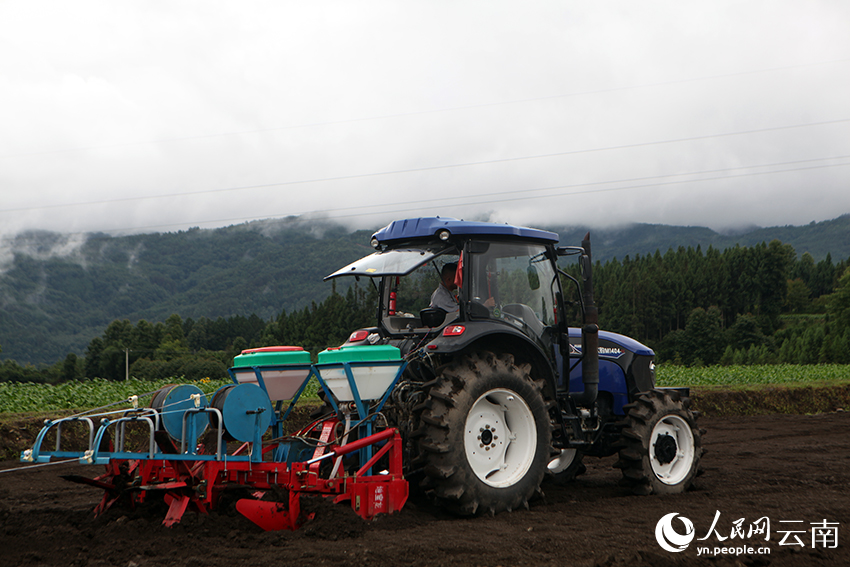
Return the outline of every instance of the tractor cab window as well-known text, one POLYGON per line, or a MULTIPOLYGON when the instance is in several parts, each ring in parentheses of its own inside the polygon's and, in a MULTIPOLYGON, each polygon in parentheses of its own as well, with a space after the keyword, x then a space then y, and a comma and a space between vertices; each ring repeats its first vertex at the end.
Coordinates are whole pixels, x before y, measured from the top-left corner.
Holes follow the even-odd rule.
POLYGON ((555 325, 555 311, 556 273, 543 245, 519 244, 500 242, 472 242, 469 247, 470 264, 466 273, 470 279, 466 287, 468 295, 467 312, 471 318, 487 318, 498 319, 518 327, 529 334, 541 337, 546 326, 555 325))
POLYGON ((453 250, 450 246, 442 243, 438 245, 404 248, 379 251, 369 255, 340 269, 324 278, 326 280, 342 276, 360 276, 375 277, 391 275, 405 276, 414 270, 432 261, 440 255, 453 250))
MULTIPOLYGON (((385 330, 392 334, 425 333, 428 329, 423 326, 419 314, 421 310, 429 307, 432 295, 440 284, 440 274, 445 264, 457 264, 459 257, 458 251, 454 244, 439 241, 378 251, 352 263, 326 277, 325 280, 343 276, 369 277, 376 283, 380 280, 380 321, 385 330)), ((443 324, 449 323, 457 317, 457 312, 447 314, 443 324)))
MULTIPOLYGON (((382 324, 392 334, 403 333, 420 332, 425 330, 419 316, 420 311, 430 306, 432 296, 441 284, 440 275, 444 265, 458 263, 458 254, 449 252, 433 258, 404 275, 385 276, 383 280, 382 313, 382 324)), ((445 324, 457 318, 457 311, 446 315, 445 324)))

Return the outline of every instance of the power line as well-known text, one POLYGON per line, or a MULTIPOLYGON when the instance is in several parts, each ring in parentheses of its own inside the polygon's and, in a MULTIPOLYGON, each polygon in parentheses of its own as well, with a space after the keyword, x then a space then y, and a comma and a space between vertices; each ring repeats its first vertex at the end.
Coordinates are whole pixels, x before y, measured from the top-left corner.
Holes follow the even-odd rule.
POLYGON ((536 159, 543 159, 571 155, 628 149, 656 145, 680 143, 716 138, 747 135, 793 129, 829 125, 850 122, 850 118, 832 120, 729 132, 637 143, 532 155, 439 165, 348 175, 250 185, 147 196, 126 197, 74 203, 53 204, 7 209, 0 209, 0 213, 20 212, 78 206, 88 206, 115 203, 200 195, 314 183, 346 180, 457 168, 536 159))
POLYGON ((591 96, 622 91, 657 87, 751 75, 770 73, 789 70, 850 62, 850 58, 842 58, 833 60, 712 75, 642 84, 540 96, 506 101, 499 101, 383 115, 306 123, 284 126, 213 133, 110 144, 102 144, 62 149, 15 153, 0 155, 0 159, 67 153, 113 148, 178 142, 217 138, 231 136, 330 126, 334 125, 392 119, 501 106, 585 96, 591 96))
MULTIPOLYGON (((493 204, 588 194, 643 189, 680 184, 720 180, 846 166, 850 163, 825 164, 768 171, 753 172, 660 182, 641 183, 636 185, 581 190, 542 195, 528 195, 528 193, 578 188, 668 178, 720 173, 745 169, 752 169, 783 165, 789 165, 836 159, 848 159, 850 155, 758 165, 647 177, 554 186, 443 198, 438 205, 433 205, 427 209, 441 208, 447 206, 457 207, 493 204), (446 201, 468 199, 467 202, 446 203, 446 201), (492 196, 497 198, 485 200, 480 198, 492 196), (498 198, 503 195, 517 195, 515 196, 498 198)), ((295 213, 290 212, 268 215, 268 219, 296 216, 324 215, 329 220, 375 215, 383 215, 407 212, 422 212, 421 204, 434 204, 434 198, 423 200, 407 201, 394 203, 365 205, 333 209, 326 209, 295 213), (375 211, 376 207, 397 207, 389 210, 375 211), (372 213, 355 212, 370 209, 372 213)), ((129 229, 134 231, 153 230, 196 224, 218 224, 257 220, 257 215, 247 217, 240 217, 133 227, 129 229)), ((126 228, 119 231, 100 231, 106 233, 128 231, 126 228)), ((11 240, 7 237, 2 239, 11 240)))
MULTIPOLYGON (((665 182, 656 182, 629 186, 598 189, 590 189, 583 191, 535 196, 525 195, 528 193, 604 185, 656 180, 675 177, 680 177, 721 173, 740 170, 801 164, 828 160, 849 159, 850 155, 844 155, 827 158, 817 158, 765 164, 689 172, 584 183, 525 189, 518 189, 506 191, 442 198, 441 202, 463 199, 475 198, 474 204, 487 204, 525 199, 531 199, 623 190, 637 188, 642 188, 683 183, 715 180, 732 178, 807 170, 850 165, 850 163, 827 164, 770 171, 743 173, 735 175, 727 175, 705 178, 687 179, 665 182), (480 197, 498 196, 512 194, 522 194, 523 196, 481 202, 480 197)), ((378 205, 372 204, 341 209, 328 209, 301 214, 314 214, 363 209, 374 209, 378 205)), ((414 201, 408 201, 400 204, 409 205, 434 202, 433 198, 414 201)))
MULTIPOLYGON (((849 162, 840 164, 828 164, 816 166, 794 168, 783 170, 763 172, 753 172, 704 178, 679 180, 675 181, 646 183, 638 185, 597 189, 589 189, 582 191, 573 191, 544 195, 526 195, 486 200, 479 200, 480 195, 451 198, 456 199, 475 197, 471 201, 451 204, 452 207, 503 203, 527 200, 559 197, 575 195, 641 189, 695 182, 710 181, 770 174, 809 170, 850 165, 849 162)), ((433 203, 434 199, 424 200, 386 205, 391 206, 398 205, 408 207, 386 211, 376 211, 372 214, 382 214, 416 211, 420 211, 420 207, 410 208, 410 204, 433 203)), ((522 193, 540 191, 549 191, 558 189, 573 188, 590 185, 617 183, 610 181, 575 185, 566 185, 513 191, 508 193, 522 193)), ((374 209, 376 205, 352 207, 348 209, 338 209, 314 211, 293 215, 295 216, 361 209, 374 209)), ((247 217, 236 219, 223 219, 215 221, 204 221, 218 223, 250 220, 257 217, 247 217)), ((351 214, 334 215, 327 218, 333 219, 348 218, 364 215, 362 213, 353 213, 351 214)), ((273 215, 275 217, 294 216, 290 214, 273 215)), ((431 208, 442 207, 446 205, 442 203, 431 208)))

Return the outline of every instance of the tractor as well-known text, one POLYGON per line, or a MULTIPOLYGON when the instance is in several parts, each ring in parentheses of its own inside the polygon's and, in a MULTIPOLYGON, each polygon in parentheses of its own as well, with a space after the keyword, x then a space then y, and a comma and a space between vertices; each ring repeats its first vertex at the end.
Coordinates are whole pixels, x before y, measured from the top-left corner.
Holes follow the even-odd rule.
POLYGON ((228 371, 233 383, 206 394, 195 384, 175 384, 64 418, 48 420, 21 460, 39 466, 60 458, 107 467, 101 476, 65 475, 67 479, 103 490, 95 515, 119 505, 134 507, 156 499, 168 505, 164 526, 178 524, 188 508, 205 514, 219 506, 225 495, 240 494, 235 509, 265 530, 296 529, 312 516, 301 507, 301 495, 347 503, 364 519, 400 511, 407 500, 412 479, 442 507, 463 515, 490 514, 527 507, 545 479, 564 483, 585 471, 584 457, 618 455, 625 482, 638 494, 686 491, 698 472, 703 447, 686 388, 655 388, 654 351, 628 337, 599 330, 593 296, 589 235, 580 247, 558 246, 558 235, 544 230, 436 217, 395 221, 372 235, 373 253, 327 276, 369 278, 377 292, 377 326, 355 330, 343 345, 326 349, 315 356, 298 346, 265 346, 242 351, 228 371), (283 425, 314 377, 325 401, 309 424, 287 435, 283 425), (577 255, 581 272, 574 276, 558 267, 558 259, 577 255), (81 429, 88 444, 69 448, 68 428, 81 429), (567 325, 576 310, 582 315, 579 328, 567 325), (131 441, 135 430, 145 441, 139 448, 131 441))
POLYGON ((619 455, 615 466, 622 469, 624 483, 637 494, 666 494, 686 491, 698 473, 703 448, 687 388, 656 388, 653 350, 628 337, 599 330, 593 290, 589 233, 580 247, 559 246, 556 232, 508 225, 433 217, 397 220, 372 235, 373 253, 327 276, 326 280, 345 276, 370 279, 377 290, 377 326, 354 331, 341 349, 385 345, 397 347, 407 364, 382 411, 388 425, 398 429, 404 441, 405 477, 416 481, 438 504, 464 516, 525 508, 546 479, 564 483, 585 471, 583 458, 619 455), (558 266, 558 259, 577 255, 581 275, 575 278, 558 266), (569 327, 568 318, 580 312, 580 325, 569 327), (443 303, 435 307, 430 299, 442 294, 443 303))

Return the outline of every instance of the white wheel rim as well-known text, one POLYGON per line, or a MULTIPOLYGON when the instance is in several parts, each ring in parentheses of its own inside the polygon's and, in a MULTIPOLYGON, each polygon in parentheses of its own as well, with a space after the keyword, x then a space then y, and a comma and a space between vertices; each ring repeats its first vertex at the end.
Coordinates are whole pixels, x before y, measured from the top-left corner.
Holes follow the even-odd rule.
POLYGON ((548 465, 549 472, 553 474, 557 474, 567 470, 576 458, 577 450, 575 449, 562 449, 558 457, 551 460, 548 465))
POLYGON ((479 480, 492 487, 500 488, 512 486, 524 477, 534 460, 537 437, 537 432, 533 414, 524 399, 514 392, 506 389, 494 389, 479 397, 473 405, 467 417, 464 432, 464 448, 466 457, 473 471, 479 480))
POLYGON ((649 455, 652 471, 661 482, 668 485, 674 485, 686 479, 690 472, 695 452, 695 444, 693 434, 689 425, 684 419, 676 415, 667 415, 654 426, 650 439, 649 455), (675 442, 675 453, 671 450, 675 442))

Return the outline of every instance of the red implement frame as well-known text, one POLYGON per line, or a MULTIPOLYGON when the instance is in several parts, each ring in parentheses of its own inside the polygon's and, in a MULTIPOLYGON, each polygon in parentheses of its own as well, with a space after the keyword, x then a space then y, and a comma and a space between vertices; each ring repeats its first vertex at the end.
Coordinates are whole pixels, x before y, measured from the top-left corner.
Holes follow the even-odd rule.
MULTIPOLYGON (((390 514, 401 510, 408 497, 408 484, 402 473, 402 441, 397 429, 390 428, 342 446, 332 445, 318 449, 310 461, 293 463, 214 460, 141 459, 109 462, 106 473, 96 479, 70 479, 105 488, 104 498, 95 510, 96 515, 103 512, 118 500, 123 479, 137 475, 129 491, 131 505, 142 503, 151 493, 160 492, 169 509, 163 524, 169 526, 179 522, 189 506, 203 514, 215 507, 222 493, 229 485, 246 486, 258 491, 276 488, 288 491, 288 503, 246 499, 237 501, 237 511, 265 530, 296 529, 304 522, 300 510, 300 495, 304 493, 335 497, 334 502, 350 501, 352 509, 366 521, 379 514, 390 514), (383 441, 383 445, 355 474, 323 479, 319 472, 321 461, 327 458, 336 458, 383 441), (388 462, 387 469, 380 474, 366 475, 386 455, 388 462)), ((262 452, 267 453, 274 446, 266 446, 262 452)))

